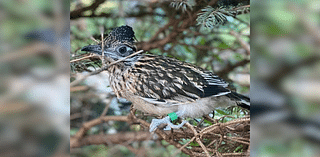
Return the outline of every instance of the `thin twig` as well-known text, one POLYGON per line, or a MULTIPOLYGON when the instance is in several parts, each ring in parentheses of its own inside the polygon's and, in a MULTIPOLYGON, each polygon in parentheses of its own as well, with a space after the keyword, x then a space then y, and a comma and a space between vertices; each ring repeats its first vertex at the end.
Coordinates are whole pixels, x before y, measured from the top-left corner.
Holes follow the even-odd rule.
POLYGON ((102 67, 106 66, 105 65, 105 60, 104 55, 105 57, 104 52, 104 33, 103 35, 104 31, 104 29, 101 25, 99 28, 101 35, 101 42, 102 52, 101 50, 102 54, 102 58, 101 59, 102 63, 102 67))
POLYGON ((181 150, 187 146, 189 144, 195 140, 195 135, 193 138, 192 137, 190 141, 189 141, 184 145, 174 152, 171 156, 172 157, 177 156, 177 154, 181 152, 181 150))
POLYGON ((111 66, 112 65, 123 61, 126 60, 126 59, 136 55, 143 52, 143 50, 139 50, 141 51, 138 51, 126 57, 116 61, 109 64, 108 66, 111 66))
POLYGON ((110 103, 109 101, 107 104, 106 102, 106 105, 101 115, 100 114, 100 118, 105 116, 108 111, 110 103))
POLYGON ((197 142, 201 147, 204 151, 207 157, 210 157, 210 155, 207 149, 201 141, 200 138, 197 137, 196 140, 197 142))
POLYGON ((236 137, 232 137, 224 136, 224 138, 234 141, 240 143, 248 145, 250 145, 250 142, 247 142, 240 139, 236 137))
POLYGON ((193 132, 194 134, 194 136, 197 142, 201 147, 203 150, 205 152, 206 156, 210 157, 210 155, 207 149, 201 141, 198 135, 200 135, 198 133, 194 128, 188 121, 187 123, 185 123, 186 126, 190 128, 193 132))
POLYGON ((101 43, 99 41, 94 38, 94 37, 90 35, 90 39, 96 42, 97 43, 101 43))
POLYGON ((126 59, 136 55, 143 52, 143 50, 139 50, 141 51, 138 51, 132 54, 121 59, 111 63, 105 66, 100 69, 93 72, 89 73, 85 75, 80 76, 80 78, 70 83, 71 88, 72 87, 78 84, 88 77, 92 75, 95 75, 100 73, 110 67, 110 66, 123 61, 126 60, 126 59))
POLYGON ((70 87, 70 92, 83 91, 87 90, 90 88, 87 86, 76 86, 71 88, 70 87))
POLYGON ((97 56, 95 55, 91 55, 90 53, 90 55, 80 58, 72 60, 69 62, 71 63, 83 60, 89 58, 94 57, 92 56, 97 56))

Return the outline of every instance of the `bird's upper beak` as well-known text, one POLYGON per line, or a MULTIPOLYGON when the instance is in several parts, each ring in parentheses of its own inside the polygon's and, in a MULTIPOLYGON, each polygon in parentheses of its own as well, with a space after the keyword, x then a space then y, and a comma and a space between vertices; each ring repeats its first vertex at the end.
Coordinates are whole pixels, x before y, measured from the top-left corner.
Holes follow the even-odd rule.
POLYGON ((84 46, 81 50, 81 51, 85 51, 97 54, 102 55, 102 53, 101 46, 99 45, 87 45, 89 46, 84 46))

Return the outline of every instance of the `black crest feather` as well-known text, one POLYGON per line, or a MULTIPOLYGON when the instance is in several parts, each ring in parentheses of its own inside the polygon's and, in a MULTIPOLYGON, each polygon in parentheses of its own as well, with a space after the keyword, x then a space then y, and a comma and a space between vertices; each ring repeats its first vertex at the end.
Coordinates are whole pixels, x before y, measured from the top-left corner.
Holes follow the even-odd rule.
POLYGON ((125 25, 123 26, 117 27, 112 30, 108 35, 105 40, 105 45, 109 46, 107 47, 112 47, 119 44, 119 43, 126 44, 129 46, 134 47, 135 41, 135 37, 134 32, 132 28, 133 27, 127 26, 129 25, 125 25))

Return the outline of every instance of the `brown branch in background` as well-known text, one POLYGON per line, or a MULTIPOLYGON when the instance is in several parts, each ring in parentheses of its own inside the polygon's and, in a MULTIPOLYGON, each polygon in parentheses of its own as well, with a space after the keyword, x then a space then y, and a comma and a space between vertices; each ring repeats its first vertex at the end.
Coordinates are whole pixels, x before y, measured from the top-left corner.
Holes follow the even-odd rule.
MULTIPOLYGON (((70 19, 73 20, 80 18, 91 18, 95 17, 112 18, 118 18, 122 17, 127 18, 141 18, 147 16, 155 16, 166 17, 166 15, 153 12, 152 9, 154 9, 158 6, 154 5, 151 6, 152 8, 151 11, 147 10, 146 10, 143 8, 138 8, 141 6, 136 6, 136 8, 140 10, 138 13, 134 12, 125 13, 125 16, 121 15, 116 15, 112 13, 104 13, 104 12, 97 14, 95 14, 97 8, 96 5, 91 4, 93 5, 90 6, 77 9, 76 9, 70 12, 70 19), (91 10, 91 14, 87 15, 88 14, 84 15, 84 11, 85 12, 89 10, 91 10)), ((101 4, 105 2, 100 1, 99 3, 101 4)))
POLYGON ((250 118, 246 117, 242 118, 236 119, 235 120, 224 123, 215 124, 210 126, 203 129, 202 130, 200 133, 203 134, 209 133, 215 130, 220 128, 221 127, 226 127, 224 126, 235 124, 239 124, 239 122, 245 122, 250 123, 250 118))
MULTIPOLYGON (((159 136, 158 138, 152 140, 166 140, 169 144, 173 145, 177 148, 183 152, 192 156, 196 156, 201 154, 195 152, 191 150, 186 148, 191 142, 195 140, 199 143, 201 150, 197 151, 204 151, 208 157, 209 151, 215 153, 219 154, 217 150, 219 148, 212 148, 214 143, 225 141, 227 143, 231 141, 243 144, 248 145, 250 141, 250 135, 247 133, 250 131, 250 118, 241 118, 225 123, 219 123, 203 128, 198 132, 195 127, 186 122, 187 130, 183 129, 183 131, 179 130, 165 131, 157 129, 156 132, 159 136), (221 130, 225 130, 222 132, 229 132, 234 135, 239 134, 248 134, 247 136, 237 137, 238 136, 228 137, 224 136, 224 139, 220 134, 221 130), (201 139, 211 139, 215 142, 213 142, 206 146, 202 143, 201 139), (181 145, 177 139, 192 139, 187 144, 181 145), (239 124, 245 126, 249 129, 237 129, 236 128, 239 124), (220 136, 220 140, 214 140, 215 139, 219 139, 220 136)), ((115 144, 127 145, 129 143, 136 141, 144 141, 152 139, 152 134, 146 131, 132 132, 120 133, 112 135, 95 135, 85 136, 85 133, 91 128, 107 121, 121 121, 126 122, 130 124, 138 124, 149 127, 150 124, 145 121, 141 119, 136 118, 135 115, 130 114, 127 116, 106 116, 95 119, 85 123, 83 125, 76 134, 77 135, 71 137, 70 142, 70 148, 74 148, 81 147, 87 145, 97 145, 102 144, 106 145, 115 144)), ((193 147, 194 150, 198 148, 193 147)), ((174 153, 176 154, 180 152, 180 151, 174 153)), ((148 130, 147 128, 144 130, 148 130)), ((203 156, 204 154, 200 155, 203 156)))
POLYGON ((230 30, 230 34, 236 37, 236 38, 240 43, 243 48, 247 51, 247 55, 250 55, 250 46, 247 42, 242 39, 238 33, 232 30, 231 32, 230 30))
POLYGON ((232 65, 229 63, 223 70, 216 72, 217 75, 223 78, 226 78, 227 73, 228 74, 236 68, 239 67, 243 66, 251 62, 249 61, 251 60, 245 59, 243 60, 242 60, 237 63, 233 65, 232 65))
POLYGON ((198 49, 205 50, 219 49, 219 48, 211 46, 203 45, 191 45, 183 43, 179 43, 179 45, 181 45, 190 46, 198 49))
MULTIPOLYGON (((164 46, 166 44, 176 40, 177 36, 184 30, 188 28, 196 23, 196 18, 198 17, 198 13, 202 11, 200 10, 193 12, 191 16, 188 16, 184 14, 181 15, 179 19, 169 20, 169 21, 166 25, 159 29, 159 31, 151 38, 153 39, 145 43, 141 43, 138 47, 140 49, 144 49, 142 50, 148 51, 155 48, 160 48, 164 46), (158 40, 156 40, 156 39, 160 33, 164 31, 167 27, 168 29, 170 27, 174 28, 173 29, 170 34, 168 34, 165 38, 158 40), (181 22, 182 20, 182 24, 181 22)), ((212 1, 208 4, 212 5, 216 3, 218 1, 216 0, 214 1, 212 1)))
POLYGON ((208 4, 208 6, 212 6, 216 4, 218 1, 219 0, 211 0, 208 4))
MULTIPOLYGON (((114 14, 110 13, 99 13, 101 14, 96 14, 84 15, 82 14, 78 15, 80 14, 75 14, 69 19, 74 20, 80 18, 91 18, 95 17, 112 18, 119 18, 122 16, 114 16, 114 14)), ((133 13, 128 13, 125 16, 125 18, 141 18, 147 16, 155 16, 166 17, 165 15, 161 14, 154 13, 150 12, 141 12, 137 14, 133 13)))
POLYGON ((210 155, 207 149, 201 141, 200 138, 196 138, 197 143, 199 144, 204 151, 207 157, 210 157, 210 155))
POLYGON ((78 9, 71 12, 70 13, 70 19, 73 19, 81 17, 85 11, 91 10, 93 15, 94 15, 94 11, 100 6, 100 4, 104 3, 107 0, 95 0, 92 4, 92 5, 78 9))
POLYGON ((232 140, 236 142, 242 143, 248 145, 250 145, 250 141, 246 140, 248 139, 237 137, 232 137, 224 136, 224 138, 232 140))
POLYGON ((127 122, 128 120, 127 116, 104 116, 106 117, 101 117, 87 122, 83 124, 81 128, 79 130, 74 136, 70 138, 70 148, 73 148, 79 145, 78 142, 83 138, 85 134, 90 128, 94 126, 102 123, 106 121, 120 121, 127 122))
POLYGON ((72 146, 72 148, 75 148, 88 145, 98 145, 102 144, 107 145, 109 144, 107 143, 116 144, 122 144, 128 141, 135 141, 133 142, 142 141, 146 141, 152 139, 152 134, 148 132, 144 131, 141 131, 137 132, 127 132, 108 135, 109 134, 90 135, 83 138, 76 143, 75 142, 72 146), (105 141, 108 141, 108 143, 107 142, 105 141))
POLYGON ((154 35, 148 42, 152 42, 156 40, 156 39, 159 35, 162 31, 163 32, 169 28, 169 26, 174 25, 174 20, 170 19, 168 23, 157 31, 154 35))

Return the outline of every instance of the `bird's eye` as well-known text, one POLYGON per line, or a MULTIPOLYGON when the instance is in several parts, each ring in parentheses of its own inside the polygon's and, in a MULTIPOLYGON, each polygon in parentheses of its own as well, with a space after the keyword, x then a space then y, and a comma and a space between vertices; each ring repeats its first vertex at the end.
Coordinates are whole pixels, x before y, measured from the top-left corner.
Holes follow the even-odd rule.
POLYGON ((127 48, 125 47, 121 47, 117 50, 121 53, 122 53, 122 54, 127 52, 127 48))

